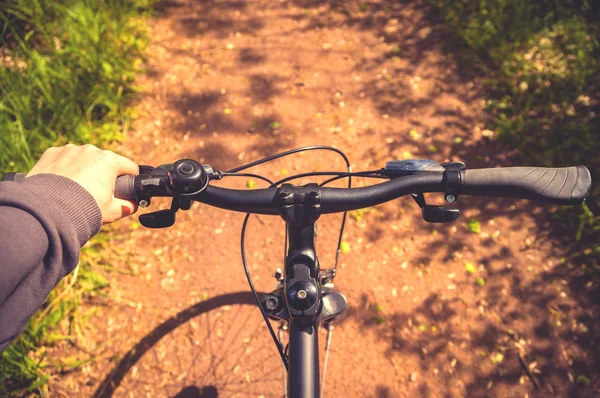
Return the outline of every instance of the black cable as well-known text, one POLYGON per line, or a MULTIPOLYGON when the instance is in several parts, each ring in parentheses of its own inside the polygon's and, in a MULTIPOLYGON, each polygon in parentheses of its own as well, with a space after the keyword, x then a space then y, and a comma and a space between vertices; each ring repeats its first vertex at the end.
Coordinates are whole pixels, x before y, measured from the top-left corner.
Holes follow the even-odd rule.
MULTIPOLYGON (((241 251, 244 270, 250 287, 258 306, 280 355, 287 371, 289 371, 287 357, 282 348, 281 344, 275 335, 275 333, 261 304, 253 284, 248 267, 245 254, 245 233, 250 214, 251 213, 247 213, 242 226, 241 235, 241 251)), ((327 146, 309 146, 291 150, 267 157, 230 170, 222 174, 234 174, 242 170, 282 157, 303 151, 318 150, 329 150, 338 153, 344 160, 348 169, 347 178, 348 176, 348 188, 351 188, 351 167, 347 156, 341 151, 335 148, 327 146)), ((337 252, 339 257, 339 252, 345 224, 347 212, 344 212, 338 241, 337 252)), ((287 252, 287 228, 286 233, 285 251, 287 252)), ((255 177, 267 181, 268 179, 260 177, 254 174, 255 177)), ((278 185, 278 182, 271 183, 271 187, 278 185)))
MULTIPOLYGON (((227 172, 233 173, 280 158, 286 156, 304 151, 319 150, 323 150, 332 151, 339 154, 344 160, 348 169, 348 173, 352 172, 350 163, 346 155, 340 150, 330 146, 317 145, 313 146, 308 146, 294 149, 257 160, 230 170, 227 172)), ((336 252, 338 258, 344 229, 347 216, 347 212, 343 212, 342 221, 340 228, 340 232, 336 252)), ((351 175, 348 175, 348 188, 351 188, 351 181, 352 183, 351 175)), ((287 240, 285 245, 285 250, 287 250, 287 240)))
MULTIPOLYGON (((345 227, 346 221, 346 212, 344 215, 340 228, 340 234, 338 238, 337 248, 336 253, 335 264, 333 268, 333 278, 336 272, 339 259, 340 250, 343 236, 343 231, 345 227)), ((330 183, 339 179, 346 178, 347 175, 341 174, 325 181, 318 186, 322 187, 330 183)), ((361 177, 372 178, 386 179, 388 178, 378 174, 370 174, 360 175, 360 172, 352 174, 361 177)), ((378 170, 373 172, 376 173, 380 171, 378 170)))
POLYGON ((270 323, 267 315, 263 307, 257 294, 250 275, 246 259, 245 250, 245 232, 250 213, 247 213, 244 220, 242 227, 241 238, 241 249, 242 261, 245 273, 252 292, 255 298, 261 313, 263 317, 271 335, 276 345, 282 360, 287 371, 289 371, 288 366, 287 357, 281 344, 276 336, 271 324, 270 323))
POLYGON ((240 173, 224 172, 219 174, 224 177, 231 177, 229 176, 236 177, 250 177, 259 179, 264 181, 270 184, 272 187, 274 183, 269 179, 263 176, 257 174, 249 173, 240 173))
MULTIPOLYGON (((342 178, 346 178, 346 175, 338 175, 321 183, 319 186, 322 187, 342 178)), ((358 173, 352 175, 356 176, 370 178, 388 179, 388 178, 382 175, 378 174, 364 175, 359 175, 358 173)))
POLYGON ((350 162, 345 154, 340 150, 330 146, 316 145, 314 146, 309 146, 298 148, 283 152, 260 159, 227 171, 229 173, 236 173, 245 169, 271 161, 282 157, 301 152, 305 151, 316 150, 327 150, 335 152, 339 154, 344 160, 348 168, 348 171, 351 172, 350 162))
POLYGON ((368 177, 379 177, 386 178, 378 175, 374 176, 372 175, 379 170, 371 170, 373 171, 355 172, 340 172, 334 171, 316 172, 312 172, 302 173, 284 178, 275 182, 272 186, 276 186, 289 181, 296 179, 305 177, 320 176, 326 176, 333 175, 339 178, 344 178, 353 176, 368 177))

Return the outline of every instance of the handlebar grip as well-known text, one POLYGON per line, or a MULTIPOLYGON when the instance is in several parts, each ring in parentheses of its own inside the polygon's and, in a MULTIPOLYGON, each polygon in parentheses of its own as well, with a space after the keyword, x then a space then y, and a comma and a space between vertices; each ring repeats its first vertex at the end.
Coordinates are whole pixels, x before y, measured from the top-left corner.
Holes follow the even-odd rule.
POLYGON ((461 193, 468 195, 473 195, 520 198, 534 200, 557 205, 581 205, 589 195, 591 190, 591 176, 589 170, 584 166, 573 166, 562 168, 517 167, 465 170, 461 193))
POLYGON ((137 200, 136 199, 135 186, 135 175, 122 175, 117 178, 115 183, 115 187, 114 196, 116 198, 133 201, 137 200))
MULTIPOLYGON (((135 176, 131 175, 124 175, 117 178, 115 184, 115 189, 114 194, 115 198, 117 198, 134 201, 136 200, 135 191, 135 176)), ((27 176, 23 173, 9 172, 4 175, 1 181, 13 181, 17 182, 21 180, 27 176)))
POLYGON ((26 174, 22 173, 12 172, 7 172, 3 177, 1 181, 13 181, 17 182, 21 180, 26 177, 26 174))

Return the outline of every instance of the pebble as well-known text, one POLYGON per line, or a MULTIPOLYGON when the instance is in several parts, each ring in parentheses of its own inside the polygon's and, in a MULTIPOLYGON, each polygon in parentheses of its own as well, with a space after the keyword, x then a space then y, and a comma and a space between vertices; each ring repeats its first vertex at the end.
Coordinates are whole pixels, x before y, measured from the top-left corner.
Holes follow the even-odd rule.
POLYGON ((416 382, 418 375, 418 373, 416 372, 412 372, 409 377, 409 380, 412 382, 416 382))

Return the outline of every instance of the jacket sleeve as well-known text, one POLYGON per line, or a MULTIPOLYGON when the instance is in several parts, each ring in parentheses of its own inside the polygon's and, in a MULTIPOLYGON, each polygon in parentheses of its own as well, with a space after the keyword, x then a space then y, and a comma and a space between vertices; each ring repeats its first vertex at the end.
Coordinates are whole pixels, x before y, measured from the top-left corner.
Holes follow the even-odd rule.
POLYGON ((79 249, 94 235, 101 229, 102 217, 99 207, 93 197, 81 186, 68 178, 51 174, 39 174, 24 179, 18 182, 0 182, 0 353, 4 350, 10 343, 25 327, 30 317, 39 309, 50 292, 62 278, 71 272, 77 266, 79 258, 79 249))

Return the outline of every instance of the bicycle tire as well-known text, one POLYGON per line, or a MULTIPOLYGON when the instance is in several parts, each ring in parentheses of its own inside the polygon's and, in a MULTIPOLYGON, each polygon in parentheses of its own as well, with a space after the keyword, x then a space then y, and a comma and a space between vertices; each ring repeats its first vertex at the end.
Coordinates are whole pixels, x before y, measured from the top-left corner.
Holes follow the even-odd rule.
POLYGON ((222 295, 200 302, 182 311, 163 322, 131 348, 107 376, 96 390, 94 398, 163 396, 176 397, 241 397, 248 396, 283 397, 283 376, 281 360, 273 346, 251 292, 237 292, 222 295))

